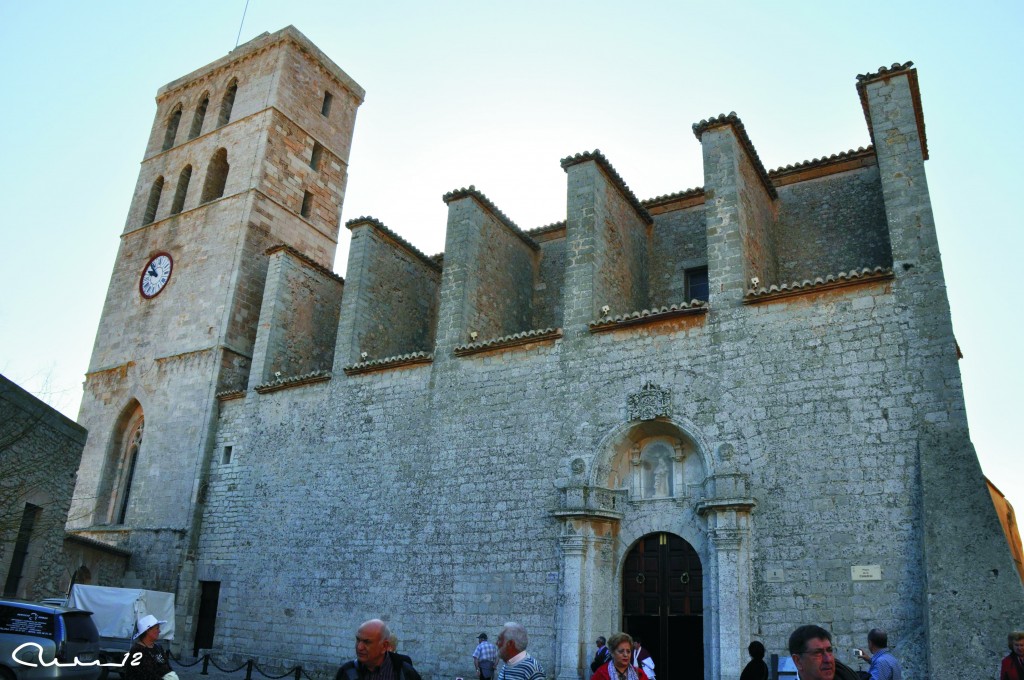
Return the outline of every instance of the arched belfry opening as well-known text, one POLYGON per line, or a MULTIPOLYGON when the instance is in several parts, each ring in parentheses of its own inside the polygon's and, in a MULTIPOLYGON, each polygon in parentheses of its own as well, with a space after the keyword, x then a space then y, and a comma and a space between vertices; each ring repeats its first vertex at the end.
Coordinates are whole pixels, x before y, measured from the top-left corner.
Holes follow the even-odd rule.
POLYGON ((626 420, 604 434, 591 451, 570 456, 557 508, 551 514, 562 522, 559 543, 561 574, 557 679, 566 680, 588 674, 592 640, 620 629, 640 634, 654 654, 659 678, 739 677, 751 631, 750 609, 751 513, 756 505, 749 492, 748 477, 737 469, 736 443, 710 441, 690 419, 673 412, 671 389, 648 382, 627 397, 626 420))
POLYGON ((626 555, 622 570, 622 629, 640 639, 655 661, 655 671, 658 676, 686 680, 700 680, 704 679, 703 626, 703 596, 704 584, 702 561, 693 546, 680 536, 663 531, 644 536, 634 543, 626 555))

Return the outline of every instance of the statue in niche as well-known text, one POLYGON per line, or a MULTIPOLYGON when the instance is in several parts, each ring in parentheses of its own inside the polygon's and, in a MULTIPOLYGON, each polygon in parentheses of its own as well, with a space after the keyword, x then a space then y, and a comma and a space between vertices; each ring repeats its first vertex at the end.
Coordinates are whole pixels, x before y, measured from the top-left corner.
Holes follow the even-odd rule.
POLYGON ((668 482, 669 468, 664 457, 656 465, 654 471, 654 488, 655 496, 660 497, 665 497, 669 496, 669 487, 668 482))
POLYGON ((642 447, 639 466, 636 472, 640 475, 639 482, 640 497, 645 499, 674 497, 673 462, 674 447, 666 441, 656 440, 642 447))

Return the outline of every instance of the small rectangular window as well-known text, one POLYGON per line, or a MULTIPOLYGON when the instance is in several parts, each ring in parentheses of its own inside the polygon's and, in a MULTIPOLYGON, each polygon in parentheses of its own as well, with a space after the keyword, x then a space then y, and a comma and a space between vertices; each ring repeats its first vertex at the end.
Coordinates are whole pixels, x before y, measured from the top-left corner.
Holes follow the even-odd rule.
POLYGON ((333 96, 329 91, 325 91, 321 112, 323 116, 328 117, 330 113, 333 96))
POLYGON ((305 191, 300 212, 301 216, 307 218, 310 216, 312 201, 313 196, 311 192, 305 191))
POLYGON ((319 142, 314 142, 310 163, 310 167, 315 171, 319 170, 323 150, 323 146, 319 142))
POLYGON ((232 455, 233 451, 233 446, 229 445, 223 446, 222 464, 227 464, 231 462, 232 455))
POLYGON ((709 290, 708 271, 707 267, 702 267, 687 270, 685 274, 686 280, 686 301, 695 300, 707 301, 709 296, 709 290))

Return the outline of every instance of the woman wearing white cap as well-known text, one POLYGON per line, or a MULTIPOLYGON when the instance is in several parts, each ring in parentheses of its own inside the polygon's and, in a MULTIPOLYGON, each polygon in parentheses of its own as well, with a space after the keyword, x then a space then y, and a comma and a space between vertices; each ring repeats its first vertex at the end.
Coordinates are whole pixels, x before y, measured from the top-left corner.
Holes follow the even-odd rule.
POLYGON ((160 634, 160 625, 168 623, 164 621, 158 621, 153 615, 146 615, 138 620, 136 630, 135 641, 130 651, 129 663, 125 670, 125 680, 160 680, 164 678, 168 680, 177 680, 177 674, 170 668, 168 655, 157 642, 160 634))

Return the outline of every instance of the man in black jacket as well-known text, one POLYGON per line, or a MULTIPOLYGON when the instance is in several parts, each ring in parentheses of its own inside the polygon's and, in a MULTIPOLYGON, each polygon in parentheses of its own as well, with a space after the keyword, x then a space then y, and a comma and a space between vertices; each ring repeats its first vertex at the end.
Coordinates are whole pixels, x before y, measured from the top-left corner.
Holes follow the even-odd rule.
POLYGON ((606 638, 601 636, 596 639, 596 644, 598 648, 590 667, 592 672, 596 672, 597 668, 608 663, 611 658, 610 652, 607 647, 606 638))
POLYGON ((339 669, 335 680, 421 680, 420 675, 416 672, 408 658, 389 651, 392 633, 384 622, 378 619, 373 619, 363 623, 356 632, 356 659, 347 662, 339 669))

